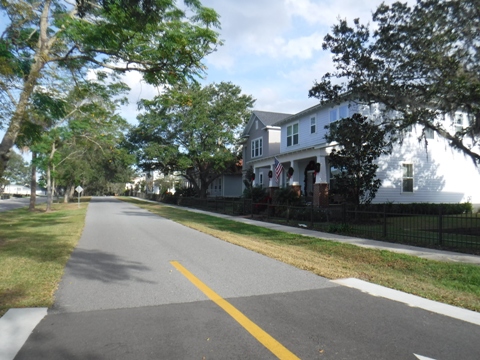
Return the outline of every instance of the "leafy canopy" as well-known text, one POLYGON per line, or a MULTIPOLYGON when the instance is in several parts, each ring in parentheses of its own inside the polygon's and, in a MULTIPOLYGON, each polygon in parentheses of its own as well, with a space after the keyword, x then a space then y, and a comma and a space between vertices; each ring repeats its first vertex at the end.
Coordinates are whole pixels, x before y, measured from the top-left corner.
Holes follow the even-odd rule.
POLYGON ((351 117, 336 121, 325 127, 328 131, 324 138, 329 142, 339 144, 330 153, 329 160, 333 175, 332 187, 331 192, 342 197, 345 201, 355 204, 369 204, 374 198, 376 193, 381 185, 381 180, 376 178, 378 166, 375 161, 379 156, 390 154, 392 150, 392 144, 387 135, 388 130, 379 126, 358 113, 351 117))
POLYGON ((372 16, 376 31, 371 32, 368 26, 361 24, 357 18, 352 26, 342 19, 324 39, 323 48, 332 52, 336 72, 326 74, 309 90, 309 96, 318 98, 323 102, 338 102, 347 98, 365 104, 379 103, 384 105, 385 122, 389 122, 402 129, 416 123, 424 129, 432 129, 448 141, 450 145, 471 157, 475 164, 480 164, 480 40, 478 32, 480 21, 478 0, 420 0, 412 7, 398 1, 390 6, 383 4, 379 6, 372 16), (453 123, 457 111, 467 114, 461 131, 453 123))
POLYGON ((22 156, 14 152, 8 167, 3 176, 0 180, 0 185, 14 184, 23 185, 29 184, 30 172, 30 167, 28 163, 24 160, 22 156))
POLYGON ((184 0, 182 8, 173 0, 102 0, 69 2, 64 0, 47 0, 39 2, 16 0, 5 0, 0 3, 0 13, 8 19, 5 30, 0 37, 0 125, 6 127, 6 133, 0 144, 0 177, 10 156, 10 151, 15 143, 24 123, 29 120, 29 108, 32 104, 32 97, 38 87, 52 87, 52 79, 61 72, 61 78, 70 78, 73 83, 82 77, 85 69, 93 70, 104 69, 119 75, 132 70, 141 72, 145 81, 154 85, 185 83, 202 75, 206 69, 201 60, 221 43, 215 30, 219 25, 218 15, 214 10, 205 7, 197 0, 184 0))
POLYGON ((237 146, 241 131, 249 117, 254 101, 251 96, 242 94, 239 86, 223 82, 218 84, 213 84, 203 87, 196 83, 192 83, 187 86, 176 86, 169 89, 165 93, 151 101, 143 101, 141 105, 146 112, 139 117, 139 125, 129 134, 130 142, 136 147, 140 166, 145 170, 158 169, 165 173, 179 170, 188 181, 196 188, 198 193, 205 196, 209 184, 225 172, 233 171, 240 155, 237 146))

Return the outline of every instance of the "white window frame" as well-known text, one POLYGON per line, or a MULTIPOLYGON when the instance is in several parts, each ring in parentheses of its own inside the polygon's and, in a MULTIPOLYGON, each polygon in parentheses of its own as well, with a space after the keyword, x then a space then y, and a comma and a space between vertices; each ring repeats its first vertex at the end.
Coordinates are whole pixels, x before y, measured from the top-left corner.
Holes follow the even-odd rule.
POLYGON ((414 167, 413 163, 403 163, 402 166, 402 193, 410 194, 414 192, 414 167), (411 181, 411 191, 409 190, 406 191, 405 188, 406 188, 405 181, 408 181, 406 180, 411 181), (408 174, 408 168, 406 167, 411 167, 411 174, 408 174))
POLYGON ((330 110, 329 115, 330 119, 330 123, 337 121, 341 119, 347 118, 349 116, 348 105, 343 105, 341 106, 340 106, 330 110))
POLYGON ((316 117, 311 117, 310 122, 310 133, 312 134, 316 134, 317 130, 315 129, 317 129, 316 122, 316 117))
POLYGON ((330 110, 329 115, 330 123, 332 123, 338 120, 339 120, 338 113, 338 108, 335 108, 330 110))
POLYGON ((348 105, 343 105, 339 107, 339 116, 338 114, 339 119, 343 119, 348 117, 348 105))
POLYGON ((263 186, 263 173, 262 171, 259 175, 259 185, 263 186))
POLYGON ((258 137, 260 138, 253 139, 251 142, 251 158, 257 158, 263 156, 263 137, 258 137))
POLYGON ((287 147, 298 145, 299 141, 299 124, 298 122, 287 126, 287 142, 286 140, 287 147), (290 136, 289 134, 289 128, 291 132, 290 136), (296 128, 296 132, 294 132, 295 126, 296 128), (290 140, 290 145, 289 142, 289 138, 290 140))

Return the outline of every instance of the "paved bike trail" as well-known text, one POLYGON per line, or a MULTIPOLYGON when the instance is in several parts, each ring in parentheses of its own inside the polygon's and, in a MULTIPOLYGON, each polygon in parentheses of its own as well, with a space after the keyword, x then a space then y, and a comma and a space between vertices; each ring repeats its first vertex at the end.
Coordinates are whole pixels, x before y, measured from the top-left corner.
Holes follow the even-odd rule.
POLYGON ((56 296, 55 304, 35 328, 14 359, 269 359, 273 358, 334 359, 381 359, 450 358, 475 359, 480 351, 480 325, 366 293, 317 276, 185 227, 113 198, 93 198, 88 209, 84 232, 68 263, 56 296), (270 336, 273 342, 263 341, 270 336))

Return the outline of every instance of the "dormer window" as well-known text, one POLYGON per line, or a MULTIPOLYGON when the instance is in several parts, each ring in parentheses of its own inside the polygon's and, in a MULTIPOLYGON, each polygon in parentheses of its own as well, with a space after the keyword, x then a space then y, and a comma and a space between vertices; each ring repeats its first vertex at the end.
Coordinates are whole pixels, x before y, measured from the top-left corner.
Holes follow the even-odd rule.
POLYGON ((258 138, 251 141, 251 158, 255 158, 258 157, 263 156, 263 138, 258 138))

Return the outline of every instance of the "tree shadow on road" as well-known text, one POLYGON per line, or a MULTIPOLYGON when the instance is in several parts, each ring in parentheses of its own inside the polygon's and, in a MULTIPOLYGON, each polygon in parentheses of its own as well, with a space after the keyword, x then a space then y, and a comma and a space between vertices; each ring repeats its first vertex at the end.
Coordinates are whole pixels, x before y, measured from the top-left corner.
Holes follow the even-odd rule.
POLYGON ((130 281, 149 283, 155 283, 141 277, 141 273, 150 272, 151 269, 139 262, 130 261, 116 255, 96 250, 86 250, 76 248, 66 266, 66 274, 73 277, 99 281, 107 283, 115 282, 130 281))

